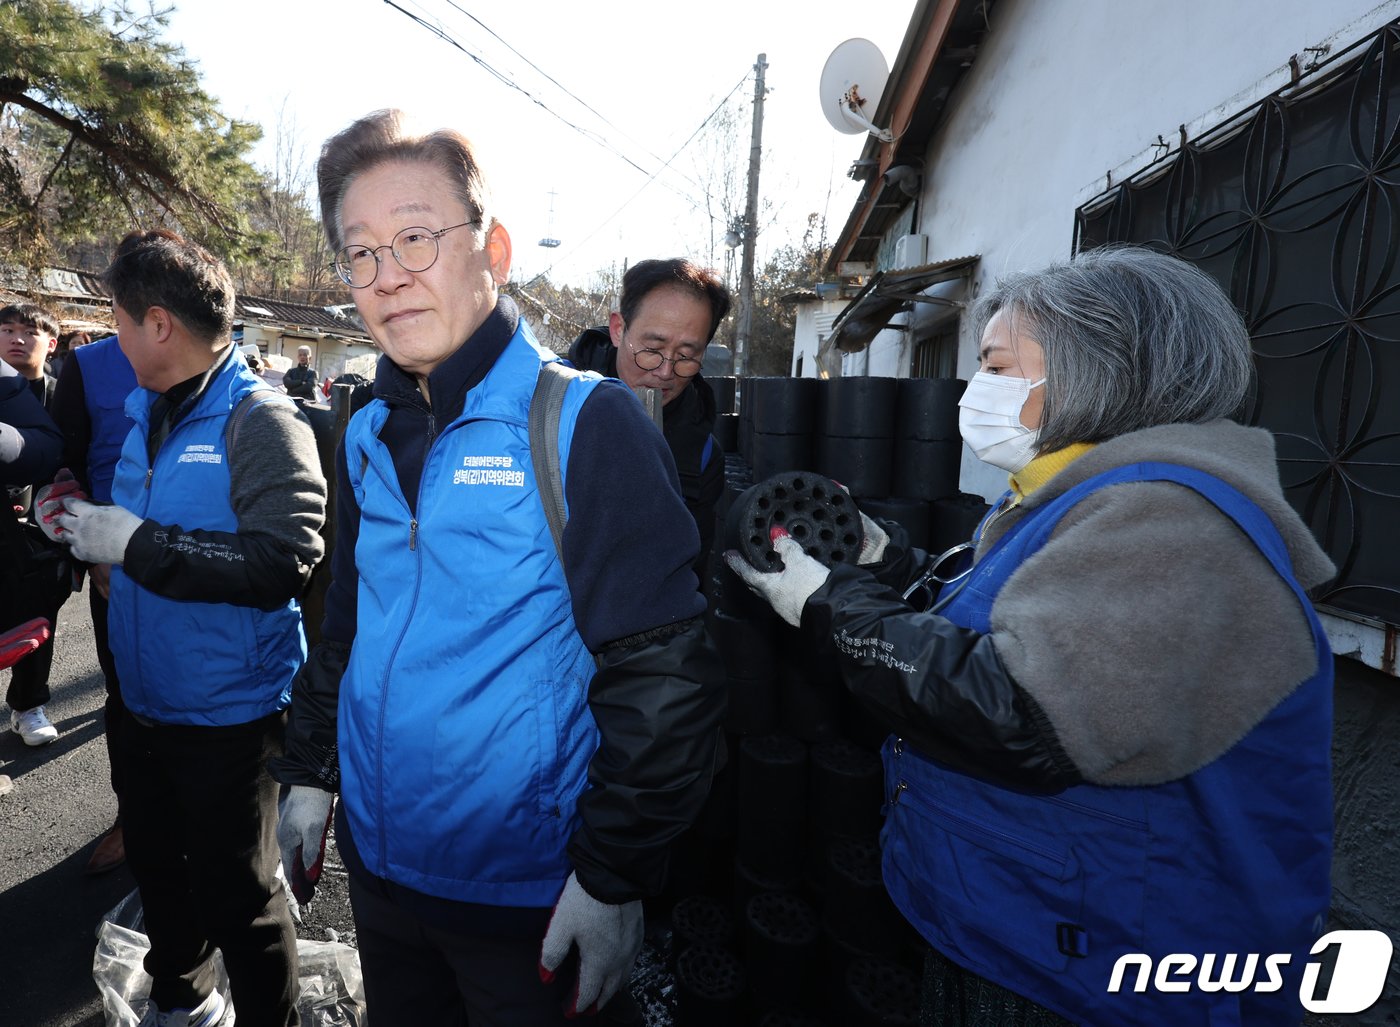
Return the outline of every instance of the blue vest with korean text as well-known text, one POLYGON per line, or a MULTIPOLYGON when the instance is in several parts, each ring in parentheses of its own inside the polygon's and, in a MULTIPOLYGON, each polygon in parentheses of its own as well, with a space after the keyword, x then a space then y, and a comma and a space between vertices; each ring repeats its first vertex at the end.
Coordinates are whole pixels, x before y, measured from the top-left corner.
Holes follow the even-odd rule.
MULTIPOLYGON (((451 424, 435 425, 413 509, 402 494, 391 453, 378 437, 390 410, 377 398, 353 418, 345 437, 346 464, 361 516, 355 558, 359 581, 356 635, 339 698, 338 739, 344 809, 356 848, 369 872, 428 895, 488 905, 543 908, 553 904, 570 869, 564 846, 579 825, 575 807, 598 743, 587 692, 596 666, 575 627, 571 597, 537 490, 528 439, 528 412, 540 365, 557 358, 534 340, 524 322, 451 424)), ((591 373, 569 384, 560 420, 560 465, 565 469, 579 409, 600 379, 591 373)))
POLYGON ((1303 1018, 1298 991, 1311 944, 1324 930, 1330 900, 1332 665, 1328 643, 1311 604, 1296 581, 1284 543, 1274 525, 1256 505, 1226 483, 1189 467, 1144 463, 1113 469, 1026 514, 977 562, 966 583, 941 614, 960 626, 987 634, 993 603, 1009 576, 1044 544, 1065 512, 1092 491, 1122 482, 1171 481, 1196 491, 1234 521, 1294 591, 1312 629, 1318 669, 1237 743, 1203 768, 1181 779, 1150 787, 1105 787, 1085 783, 1048 797, 998 786, 929 759, 892 737, 883 752, 890 797, 882 840, 884 879, 896 904, 929 943, 956 963, 1083 1025, 1296 1024, 1303 1018), (1232 980, 1241 980, 1247 954, 1259 954, 1252 987, 1204 990, 1200 980, 1205 954, 1215 954, 1205 977, 1219 979, 1225 954, 1236 955, 1232 980), (1116 994, 1107 991, 1118 959, 1130 953, 1147 954, 1154 965, 1143 992, 1136 992, 1140 963, 1130 965, 1116 994), (1163 980, 1189 988, 1164 992, 1153 981, 1161 958, 1175 953, 1195 957, 1194 967, 1179 965, 1163 980), (1282 986, 1271 990, 1264 957, 1287 953, 1282 986))
POLYGON ((87 478, 93 499, 105 502, 111 500, 115 467, 132 422, 125 410, 126 399, 138 387, 134 371, 120 347, 115 335, 75 349, 71 355, 78 361, 81 370, 86 408, 90 423, 90 440, 87 457, 87 478))
MULTIPOLYGON (((138 585, 119 568, 113 568, 109 606, 109 635, 125 705, 138 715, 160 723, 223 726, 250 722, 288 706, 292 679, 307 655, 300 608, 294 599, 271 611, 236 605, 169 599, 138 585)), ((232 410, 247 393, 267 386, 235 356, 226 359, 196 402, 165 439, 151 465, 147 460, 149 413, 157 394, 141 388, 131 394, 125 408, 135 425, 126 438, 113 481, 113 501, 143 518, 187 529, 238 532, 238 521, 230 502, 230 478, 224 428, 232 410)))

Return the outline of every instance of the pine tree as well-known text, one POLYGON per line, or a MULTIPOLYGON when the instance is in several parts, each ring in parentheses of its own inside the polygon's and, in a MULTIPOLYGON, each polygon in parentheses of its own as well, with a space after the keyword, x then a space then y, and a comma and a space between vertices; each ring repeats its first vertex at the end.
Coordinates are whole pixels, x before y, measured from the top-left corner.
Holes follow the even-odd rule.
POLYGON ((0 62, 0 244, 8 260, 34 268, 83 240, 116 238, 133 228, 171 227, 234 261, 268 240, 248 230, 244 200, 258 189, 259 176, 245 157, 262 133, 258 126, 226 118, 200 84, 197 71, 180 47, 161 39, 170 12, 151 7, 141 13, 125 2, 112 2, 89 12, 66 0, 0 0, 0 36, 6 56, 0 62))

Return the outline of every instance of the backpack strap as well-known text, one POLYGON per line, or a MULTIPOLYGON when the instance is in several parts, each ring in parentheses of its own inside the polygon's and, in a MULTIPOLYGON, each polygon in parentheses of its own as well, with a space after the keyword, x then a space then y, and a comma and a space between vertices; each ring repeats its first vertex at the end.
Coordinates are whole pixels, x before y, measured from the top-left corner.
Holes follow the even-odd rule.
MULTIPOLYGON (((559 446, 559 429, 565 395, 572 379, 581 377, 581 373, 558 361, 552 361, 541 365, 528 414, 528 431, 532 462, 537 488, 559 559, 562 567, 564 558, 562 544, 563 533, 567 520, 559 446)), ((603 661, 601 654, 593 654, 594 663, 601 669, 603 661)))
POLYGON ((580 377, 579 373, 556 360, 541 365, 529 410, 528 429, 532 463, 537 487, 556 550, 562 563, 563 559, 562 538, 567 521, 558 436, 565 394, 572 379, 580 377))
POLYGON ((281 394, 270 388, 261 388, 246 394, 232 411, 226 423, 224 435, 225 449, 229 459, 232 458, 239 430, 251 409, 264 402, 276 400, 283 398, 281 394))

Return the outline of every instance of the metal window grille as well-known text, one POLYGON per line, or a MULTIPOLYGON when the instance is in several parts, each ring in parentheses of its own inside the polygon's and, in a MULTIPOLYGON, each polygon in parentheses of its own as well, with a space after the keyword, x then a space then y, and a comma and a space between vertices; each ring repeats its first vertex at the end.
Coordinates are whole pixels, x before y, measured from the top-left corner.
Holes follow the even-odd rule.
POLYGON ((1400 548, 1392 539, 1400 517, 1400 22, 1395 22, 1304 74, 1296 63, 1293 83, 1198 138, 1187 142, 1076 211, 1076 249, 1118 241, 1141 243, 1192 261, 1219 281, 1244 314, 1254 345, 1258 380, 1240 419, 1273 431, 1286 494, 1338 566, 1340 575, 1316 598, 1328 607, 1400 625, 1400 548))

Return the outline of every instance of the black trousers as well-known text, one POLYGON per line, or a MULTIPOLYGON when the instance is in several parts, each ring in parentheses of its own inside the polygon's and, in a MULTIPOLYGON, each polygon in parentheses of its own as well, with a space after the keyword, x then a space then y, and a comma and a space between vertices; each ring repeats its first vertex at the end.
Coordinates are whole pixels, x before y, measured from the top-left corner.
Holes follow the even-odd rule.
POLYGON ((253 1027, 283 1027, 300 1023, 294 1006, 297 968, 294 927, 275 870, 280 855, 275 838, 278 787, 266 771, 267 760, 281 753, 285 717, 278 714, 251 723, 226 727, 147 725, 128 715, 118 738, 117 755, 123 782, 123 827, 127 860, 139 885, 151 947, 144 964, 153 981, 150 998, 164 1010, 195 1006, 214 988, 212 954, 219 948, 227 969, 238 1022, 253 1027))
POLYGON ((107 696, 104 709, 105 736, 109 760, 111 785, 118 802, 118 820, 121 816, 123 791, 117 749, 126 711, 121 695, 114 657, 110 649, 108 631, 108 600, 102 596, 89 577, 88 584, 89 602, 92 619, 96 654, 103 674, 107 696))
POLYGON ((350 873, 349 884, 365 991, 367 1020, 376 1027, 548 1027, 570 1024, 643 1025, 642 1012, 624 987, 596 1018, 566 1019, 563 1011, 575 985, 576 967, 572 959, 560 967, 552 985, 542 984, 538 972, 540 949, 552 910, 512 910, 481 931, 449 930, 427 922, 396 901, 382 882, 350 873))

